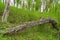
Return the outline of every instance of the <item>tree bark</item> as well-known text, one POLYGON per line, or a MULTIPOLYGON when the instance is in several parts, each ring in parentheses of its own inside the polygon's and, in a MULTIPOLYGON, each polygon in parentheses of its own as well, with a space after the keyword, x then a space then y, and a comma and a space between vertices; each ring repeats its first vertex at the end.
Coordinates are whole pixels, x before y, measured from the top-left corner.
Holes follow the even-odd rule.
POLYGON ((36 25, 41 25, 47 23, 49 23, 54 24, 52 25, 54 29, 55 28, 57 27, 55 26, 54 25, 56 25, 56 22, 53 20, 49 18, 47 19, 42 18, 38 21, 27 22, 18 26, 12 28, 8 28, 10 29, 5 33, 5 35, 8 34, 12 34, 13 33, 21 30, 28 27, 32 27, 36 25))
POLYGON ((51 5, 53 2, 53 0, 41 0, 41 4, 42 2, 40 10, 41 12, 46 11, 47 13, 50 9, 52 5, 51 5))
POLYGON ((46 6, 46 0, 41 0, 41 4, 42 2, 40 10, 42 12, 45 10, 46 6))
POLYGON ((10 4, 10 0, 6 0, 7 4, 6 2, 6 7, 3 13, 2 20, 2 22, 7 22, 7 18, 9 14, 10 4))
POLYGON ((15 0, 14 1, 14 7, 15 5, 15 0))

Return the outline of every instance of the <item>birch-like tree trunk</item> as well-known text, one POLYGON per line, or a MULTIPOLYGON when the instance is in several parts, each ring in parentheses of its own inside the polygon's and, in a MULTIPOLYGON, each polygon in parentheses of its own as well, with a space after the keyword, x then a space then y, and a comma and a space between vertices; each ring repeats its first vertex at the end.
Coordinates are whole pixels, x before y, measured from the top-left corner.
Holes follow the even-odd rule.
POLYGON ((6 0, 6 5, 5 9, 3 13, 2 20, 2 22, 7 22, 7 19, 9 14, 10 4, 10 0, 6 0))
POLYGON ((4 3, 4 0, 1 1, 4 3))
POLYGON ((15 0, 14 1, 14 7, 15 5, 15 0))
MULTIPOLYGON (((50 9, 52 5, 51 5, 53 2, 53 0, 41 0, 42 4, 41 5, 40 11, 43 12, 44 10, 49 11, 49 9, 50 9)), ((55 1, 56 0, 54 0, 54 1, 55 1)))
POLYGON ((46 0, 41 0, 41 4, 42 2, 40 11, 43 12, 45 10, 46 6, 46 0))

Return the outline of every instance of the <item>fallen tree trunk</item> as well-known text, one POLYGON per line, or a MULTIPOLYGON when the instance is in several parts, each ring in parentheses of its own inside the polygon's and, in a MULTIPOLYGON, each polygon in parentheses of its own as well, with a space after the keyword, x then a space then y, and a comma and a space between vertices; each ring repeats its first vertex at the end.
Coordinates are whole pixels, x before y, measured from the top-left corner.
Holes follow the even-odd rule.
POLYGON ((47 23, 51 23, 53 27, 54 28, 58 30, 55 25, 58 23, 54 22, 56 21, 50 18, 46 19, 42 18, 38 21, 27 22, 18 26, 12 28, 8 28, 10 29, 4 34, 6 35, 7 34, 11 34, 18 31, 22 30, 23 28, 32 27, 36 25, 41 25, 47 23))

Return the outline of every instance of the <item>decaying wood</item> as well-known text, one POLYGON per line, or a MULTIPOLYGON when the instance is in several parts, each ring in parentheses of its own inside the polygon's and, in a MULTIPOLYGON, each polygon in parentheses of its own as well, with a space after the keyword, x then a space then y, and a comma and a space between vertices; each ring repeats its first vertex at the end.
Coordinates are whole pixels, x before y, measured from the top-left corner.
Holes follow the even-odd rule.
POLYGON ((53 25, 57 25, 56 24, 55 20, 54 20, 50 18, 46 19, 42 18, 38 21, 27 22, 18 26, 12 28, 8 28, 10 29, 4 34, 11 34, 18 31, 22 30, 23 28, 32 27, 36 25, 41 25, 47 23, 51 23, 53 27, 57 28, 53 25))

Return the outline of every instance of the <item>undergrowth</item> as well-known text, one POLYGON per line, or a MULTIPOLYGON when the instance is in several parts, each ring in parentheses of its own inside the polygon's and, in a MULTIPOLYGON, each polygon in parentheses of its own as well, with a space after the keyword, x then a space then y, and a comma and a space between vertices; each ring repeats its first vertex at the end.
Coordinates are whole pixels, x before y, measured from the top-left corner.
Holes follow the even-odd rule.
MULTIPOLYGON (((60 28, 60 17, 59 19, 60 15, 60 10, 59 12, 60 8, 59 9, 60 5, 60 4, 56 5, 56 7, 52 8, 51 9, 49 12, 42 12, 42 13, 38 11, 29 10, 25 9, 19 9, 15 7, 12 7, 11 5, 8 18, 8 22, 7 23, 3 23, 2 24, 1 19, 5 6, 5 4, 0 3, 0 31, 1 33, 4 32, 2 33, 6 32, 9 27, 14 27, 21 24, 25 22, 33 21, 40 20, 40 18, 41 16, 45 18, 51 17, 52 18, 58 23, 58 28, 60 28)), ((58 40, 58 35, 57 37, 58 33, 57 35, 58 30, 57 32, 55 28, 54 30, 51 25, 52 24, 46 23, 48 24, 44 24, 40 26, 40 25, 32 27, 33 28, 26 28, 23 30, 17 33, 12 34, 14 35, 8 36, 3 36, 3 34, 0 35, 0 40, 58 40)))

